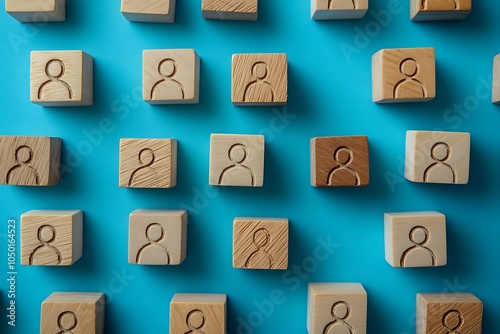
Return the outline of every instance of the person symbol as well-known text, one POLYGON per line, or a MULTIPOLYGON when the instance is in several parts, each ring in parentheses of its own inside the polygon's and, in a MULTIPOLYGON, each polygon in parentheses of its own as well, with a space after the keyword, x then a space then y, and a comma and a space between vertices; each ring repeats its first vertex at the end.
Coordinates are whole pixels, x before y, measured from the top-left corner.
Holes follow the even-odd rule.
POLYGON ((340 186, 345 185, 360 186, 360 181, 359 174, 353 169, 349 166, 353 160, 353 152, 348 148, 344 146, 340 146, 334 151, 333 158, 337 165, 330 170, 327 177, 327 184, 331 186, 340 186))
POLYGON ((246 87, 244 91, 243 100, 245 102, 273 102, 275 94, 271 84, 267 81, 268 73, 268 67, 266 63, 262 61, 258 61, 253 64, 251 69, 251 73, 254 80, 249 83, 246 87))
POLYGON ((151 91, 150 100, 163 100, 166 94, 169 100, 179 99, 181 100, 185 99, 185 93, 183 85, 178 81, 174 78, 177 73, 178 69, 177 63, 174 59, 170 58, 166 58, 161 61, 158 66, 158 72, 163 78, 156 82, 152 87, 151 91), (164 91, 159 92, 160 88, 164 91))
POLYGON ((238 180, 238 185, 253 186, 255 185, 255 176, 253 172, 250 168, 243 164, 248 157, 247 148, 246 146, 240 143, 232 145, 228 151, 228 157, 232 164, 224 169, 220 175, 218 185, 228 185, 232 184, 231 180, 238 180))
POLYGON ((429 232, 426 227, 420 226, 416 226, 411 229, 409 235, 409 239, 413 245, 404 251, 401 257, 400 262, 400 267, 430 266, 436 266, 436 258, 434 252, 429 248, 425 246, 429 240, 429 232))
POLYGON ((427 95, 426 87, 422 82, 415 78, 418 74, 420 69, 418 63, 415 59, 411 58, 407 58, 402 60, 399 68, 400 72, 405 78, 396 83, 394 87, 393 96, 394 99, 399 98, 415 98, 420 97, 425 98, 427 95))
POLYGON ((34 168, 29 164, 32 162, 34 153, 32 149, 29 146, 23 145, 17 148, 15 152, 15 158, 17 165, 10 168, 6 176, 6 184, 27 185, 39 185, 39 175, 35 168, 34 168))
POLYGON ((152 178, 157 178, 158 176, 155 169, 151 167, 155 162, 155 155, 153 150, 149 148, 146 148, 141 150, 138 154, 138 160, 141 166, 134 170, 131 175, 129 179, 128 186, 132 187, 141 185, 145 182, 152 178))
POLYGON ((66 311, 61 313, 58 317, 58 319, 57 323, 60 330, 57 334, 74 334, 73 330, 77 327, 78 323, 77 317, 76 317, 75 313, 74 313, 70 311, 66 311))
POLYGON ((149 264, 153 263, 158 264, 170 264, 170 259, 168 249, 160 243, 165 239, 166 236, 164 227, 158 223, 152 223, 147 226, 145 231, 145 235, 149 242, 141 247, 138 252, 136 256, 136 264, 149 264))
POLYGON ((55 228, 51 225, 43 225, 38 228, 37 235, 40 245, 36 247, 30 255, 29 260, 29 265, 60 265, 62 261, 62 256, 59 250, 50 244, 56 239, 56 232, 55 228))
POLYGON ((456 173, 453 167, 446 162, 449 158, 451 154, 451 149, 448 144, 442 142, 438 142, 432 146, 430 153, 432 158, 435 162, 428 166, 425 170, 423 176, 423 181, 433 183, 456 183, 456 173))
POLYGON ((245 263, 245 268, 250 268, 271 269, 274 264, 273 258, 265 248, 269 245, 270 241, 270 234, 267 229, 263 228, 259 228, 254 232, 253 237, 253 243, 257 248, 247 259, 245 263))
POLYGON ((38 90, 38 99, 41 100, 44 94, 50 94, 51 98, 57 97, 59 100, 63 96, 68 95, 68 99, 73 99, 73 93, 70 85, 65 81, 60 79, 65 75, 65 66, 63 62, 59 59, 52 59, 47 62, 45 69, 45 74, 49 79, 41 84, 38 90))
POLYGON ((351 316, 351 310, 349 305, 344 301, 340 301, 333 304, 331 310, 331 314, 334 320, 327 324, 323 330, 323 334, 355 334, 355 332, 351 325, 345 320, 351 316))
POLYGON ((422 9, 427 10, 444 10, 442 9, 451 10, 459 10, 459 1, 457 0, 422 0, 421 7, 422 9))
POLYGON ((196 309, 189 312, 186 318, 186 324, 189 329, 190 330, 184 333, 185 334, 204 334, 206 333, 201 330, 204 326, 205 324, 205 315, 201 310, 197 309, 196 309))
POLYGON ((358 8, 357 1, 358 0, 329 0, 328 3, 328 9, 356 9, 358 8))
POLYGON ((463 324, 463 319, 460 311, 456 310, 450 310, 443 315, 442 319, 442 323, 444 327, 445 327, 447 331, 445 334, 461 334, 458 330, 460 329, 463 324))

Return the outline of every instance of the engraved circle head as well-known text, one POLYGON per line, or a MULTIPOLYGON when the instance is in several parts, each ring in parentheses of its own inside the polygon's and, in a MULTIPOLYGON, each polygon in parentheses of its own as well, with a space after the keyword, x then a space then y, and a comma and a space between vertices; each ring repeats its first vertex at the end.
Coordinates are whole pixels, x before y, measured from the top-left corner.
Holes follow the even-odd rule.
POLYGON ((264 62, 260 61, 255 63, 254 63, 252 67, 252 76, 257 79, 259 80, 263 80, 267 78, 268 71, 267 64, 264 62))
POLYGON ((153 164, 155 159, 154 152, 152 149, 147 148, 140 150, 138 157, 140 164, 145 167, 149 166, 153 164))
POLYGON ((200 329, 204 326, 205 322, 205 317, 204 313, 200 310, 196 309, 189 312, 186 319, 186 323, 191 330, 195 330, 200 329))
POLYGON ((46 65, 45 71, 47 76, 52 79, 57 79, 63 76, 65 70, 64 68, 64 64, 61 60, 57 59, 51 59, 46 65))
POLYGON ((344 301, 340 301, 333 304, 331 311, 331 313, 333 317, 338 319, 343 320, 347 319, 350 315, 350 309, 349 305, 345 302, 344 301))
POLYGON ((50 225, 43 225, 39 227, 38 232, 38 240, 42 243, 50 243, 54 240, 56 235, 56 231, 54 227, 50 225))
POLYGON ((165 236, 165 231, 163 227, 158 223, 153 223, 148 225, 145 232, 146 236, 146 238, 152 242, 158 242, 162 240, 165 236))
POLYGON ((427 229, 425 227, 421 226, 417 226, 412 228, 409 235, 410 239, 410 240, 414 245, 421 246, 425 245, 428 242, 429 238, 429 233, 427 229))
POLYGON ((260 228, 255 231, 253 235, 253 241, 256 246, 260 248, 264 247, 265 246, 269 243, 270 235, 268 231, 264 228, 260 228))
POLYGON ((60 314, 58 318, 58 325, 61 330, 66 331, 70 331, 76 328, 77 324, 77 320, 76 316, 73 312, 69 311, 65 311, 60 314))
POLYGON ((241 144, 235 144, 229 149, 228 156, 231 161, 236 164, 240 164, 244 162, 246 160, 247 156, 247 149, 245 145, 241 144))
POLYGON ((432 148, 431 149, 431 155, 432 159, 439 162, 443 162, 447 160, 449 158, 450 154, 450 149, 449 145, 443 142, 439 142, 435 144, 434 144, 432 148))
POLYGON ((163 76, 168 78, 172 78, 176 74, 177 70, 177 65, 174 59, 170 58, 166 58, 161 61, 158 66, 158 72, 163 76))
POLYGON ((15 154, 15 158, 18 163, 23 164, 27 164, 32 161, 33 156, 33 152, 31 148, 28 146, 24 145, 17 148, 15 154))
POLYGON ((349 165, 352 161, 352 151, 348 148, 344 146, 341 146, 336 149, 334 153, 334 159, 339 165, 344 166, 349 165))
POLYGON ((443 326, 452 331, 454 331, 460 328, 463 322, 462 316, 460 312, 457 310, 450 310, 444 314, 442 320, 443 326))
POLYGON ((419 66, 416 60, 412 58, 408 58, 403 60, 400 64, 400 72, 407 77, 412 78, 416 76, 419 71, 419 66))

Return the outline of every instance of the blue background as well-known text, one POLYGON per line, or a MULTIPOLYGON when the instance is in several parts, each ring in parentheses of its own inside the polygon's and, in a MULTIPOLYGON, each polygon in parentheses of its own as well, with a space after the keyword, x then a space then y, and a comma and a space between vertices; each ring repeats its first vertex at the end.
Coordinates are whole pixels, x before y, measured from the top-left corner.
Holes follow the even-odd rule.
POLYGON ((500 2, 491 0, 474 1, 473 13, 462 22, 413 23, 409 18, 409 0, 370 0, 370 11, 363 20, 314 22, 310 17, 310 1, 260 0, 257 22, 223 22, 202 19, 199 0, 178 0, 175 24, 130 23, 121 15, 120 1, 74 0, 67 4, 67 22, 44 24, 23 24, 0 12, 1 86, 0 134, 5 135, 57 136, 63 139, 63 181, 55 187, 0 187, 1 266, 7 273, 7 220, 33 209, 82 209, 84 213, 84 256, 71 267, 17 267, 17 327, 6 329, 7 279, 0 279, 1 333, 38 333, 41 302, 53 291, 103 291, 107 294, 106 333, 129 334, 168 331, 169 303, 175 292, 208 292, 228 294, 228 333, 306 333, 307 283, 316 281, 361 282, 368 292, 368 333, 406 334, 415 332, 415 297, 418 292, 474 292, 484 303, 484 333, 500 333, 499 242, 500 144, 498 138, 500 111, 490 102, 492 57, 499 52, 498 42, 500 2), (59 50, 80 48, 94 57, 94 107, 44 108, 29 102, 29 56, 31 50, 59 50), (383 47, 430 47, 436 48, 437 96, 432 102, 380 106, 371 102, 371 56, 383 47), (384 260, 383 212, 437 210, 447 215, 448 264, 444 268, 394 269, 384 260), (403 178, 405 131, 411 129, 471 132, 470 184, 464 185, 413 184, 403 178), (188 256, 181 266, 156 267, 127 265, 128 214, 137 208, 188 209, 190 213, 188 232, 188 256), (199 105, 151 106, 141 100, 142 50, 163 48, 194 48, 201 57, 201 95, 199 105), (317 189, 309 185, 309 139, 329 135, 368 135, 370 150, 370 185, 361 188, 317 189), (287 108, 233 107, 230 98, 231 58, 233 53, 286 52, 289 60, 289 97, 287 108), (237 216, 289 217, 290 223, 289 271, 251 271, 232 268, 232 220, 237 216), (130 189, 118 187, 118 139, 126 137, 165 137, 179 140, 178 185, 171 189, 130 189), (260 133, 266 136, 264 188, 215 188, 208 185, 209 137, 211 133, 260 133), (313 257, 320 238, 335 243, 333 252, 319 261, 313 257), (386 14, 382 27, 376 19, 381 10, 386 14), (239 327, 244 321, 251 331, 239 327), (350 54, 341 51, 350 46, 350 54))

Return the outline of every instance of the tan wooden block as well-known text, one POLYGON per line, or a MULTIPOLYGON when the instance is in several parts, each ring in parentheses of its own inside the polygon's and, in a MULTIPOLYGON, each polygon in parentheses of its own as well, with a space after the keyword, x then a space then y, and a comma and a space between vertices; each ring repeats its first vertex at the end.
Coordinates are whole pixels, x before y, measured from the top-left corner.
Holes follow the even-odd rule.
POLYGON ((209 184, 216 186, 243 186, 262 187, 264 176, 264 136, 259 135, 212 134, 210 140, 209 184))
POLYGON ((352 186, 365 186, 369 184, 369 162, 368 139, 366 136, 339 136, 335 137, 315 137, 310 140, 311 162, 311 185, 317 187, 352 186))
POLYGON ((483 303, 477 297, 470 293, 419 293, 417 296, 417 307, 416 334, 438 334, 445 333, 482 334, 482 323, 483 303))
POLYGON ((355 19, 360 19, 364 17, 369 7, 369 0, 311 0, 311 17, 315 20, 332 20, 355 19))
POLYGON ((17 20, 21 22, 45 22, 66 21, 66 0, 5 0, 5 4, 6 12, 12 16, 17 20))
POLYGON ((143 97, 145 101, 151 104, 194 104, 199 102, 199 87, 200 65, 200 58, 194 49, 171 49, 169 50, 143 50, 143 97))
POLYGON ((21 217, 21 265, 56 266, 68 266, 73 264, 82 256, 83 246, 83 213, 79 210, 35 210, 24 213, 21 217))
POLYGON ((258 0, 202 0, 202 16, 206 19, 231 20, 257 20, 258 16, 258 0))
POLYGON ((121 0, 121 11, 125 18, 130 21, 142 22, 165 23, 173 23, 175 20, 175 16, 176 0, 121 0))
POLYGON ((308 334, 322 334, 347 333, 366 334, 367 312, 367 293, 361 284, 357 283, 309 283, 308 288, 307 321, 308 334))
POLYGON ((405 178, 413 182, 436 183, 459 184, 467 184, 469 177, 470 147, 470 134, 462 132, 426 131, 407 131, 406 138, 405 169, 405 178))
POLYGON ((59 183, 60 175, 61 139, 52 137, 3 136, 0 136, 0 184, 27 186, 51 186, 59 183))
POLYGON ((32 51, 30 65, 30 96, 31 102, 44 106, 89 106, 93 105, 93 57, 82 51, 32 51))
POLYGON ((435 67, 435 53, 434 48, 410 48, 406 49, 383 49, 374 54, 372 58, 372 97, 374 102, 381 103, 422 102, 428 101, 435 98, 436 92, 435 67))
POLYGON ((227 298, 226 294, 194 294, 176 293, 172 299, 170 305, 170 334, 200 333, 213 334, 226 334, 226 320, 227 298))
POLYGON ((80 293, 54 292, 42 303, 41 312, 41 325, 40 334, 55 333, 94 334, 104 334, 105 314, 105 295, 101 293, 80 293))
POLYGON ((493 64, 493 75, 492 94, 492 102, 496 104, 500 104, 500 54, 499 54, 494 57, 493 64))
POLYGON ((463 20, 468 16, 472 9, 472 0, 410 0, 410 16, 413 21, 434 21, 457 20, 463 20))
POLYGON ((446 239, 446 216, 438 212, 413 212, 385 213, 384 217, 385 245, 385 260, 394 267, 421 267, 444 266, 447 262, 446 239))
POLYGON ((240 218, 234 218, 233 227, 233 268, 256 269, 276 269, 283 270, 288 268, 289 228, 289 223, 287 218, 240 218))
POLYGON ((177 172, 177 141, 174 139, 154 139, 126 138, 120 140, 120 160, 119 187, 142 188, 170 188, 176 186, 177 172))
POLYGON ((286 105, 288 93, 287 90, 288 83, 287 74, 287 55, 283 53, 278 54, 235 54, 232 58, 232 100, 233 104, 242 106, 249 105, 257 106, 276 105, 286 105))

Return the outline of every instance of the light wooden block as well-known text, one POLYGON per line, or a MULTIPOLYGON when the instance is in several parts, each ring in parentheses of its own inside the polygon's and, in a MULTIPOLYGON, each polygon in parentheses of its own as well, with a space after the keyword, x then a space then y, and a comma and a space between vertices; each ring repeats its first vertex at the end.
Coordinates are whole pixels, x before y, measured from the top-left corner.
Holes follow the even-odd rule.
POLYGON ((288 85, 287 72, 287 55, 283 53, 279 54, 235 54, 232 58, 232 100, 233 104, 241 106, 250 105, 256 106, 277 105, 286 105, 288 93, 287 90, 288 85))
POLYGON ((0 136, 0 184, 26 186, 51 186, 59 183, 60 175, 61 139, 52 137, 3 136, 0 136))
POLYGON ((83 213, 79 210, 35 210, 24 213, 21 217, 21 265, 56 266, 68 266, 73 264, 82 256, 83 248, 83 213))
POLYGON ((173 23, 175 20, 175 16, 176 0, 121 0, 121 11, 125 18, 130 21, 160 23, 173 23))
POLYGON ((288 268, 289 228, 289 223, 287 218, 240 218, 234 218, 233 227, 233 268, 256 269, 276 269, 283 270, 288 268))
POLYGON ((336 137, 315 137, 310 140, 311 162, 311 185, 317 187, 354 186, 365 186, 369 184, 369 162, 368 139, 366 136, 340 136, 336 137))
POLYGON ((407 131, 406 138, 405 169, 405 178, 414 182, 455 184, 467 184, 469 177, 470 147, 470 134, 462 132, 426 131, 407 131))
POLYGON ((66 21, 66 0, 5 0, 5 4, 6 12, 12 16, 17 20, 21 22, 45 22, 66 21))
POLYGON ((359 19, 363 18, 368 10, 369 4, 368 0, 311 0, 311 17, 315 20, 334 20, 355 19, 359 19))
POLYGON ((169 333, 174 334, 185 333, 226 334, 226 319, 227 297, 225 294, 194 294, 176 293, 172 299, 170 305, 170 329, 169 333))
POLYGON ((231 20, 257 20, 258 16, 258 0, 202 0, 202 16, 206 19, 231 20))
POLYGON ((492 93, 492 102, 496 104, 500 104, 500 54, 499 54, 494 57, 493 64, 493 74, 492 93))
POLYGON ((446 239, 446 216, 438 212, 403 212, 399 213, 385 213, 384 217, 385 239, 385 260, 394 267, 421 267, 444 266, 447 262, 446 239))
POLYGON ((182 263, 186 256, 187 240, 187 212, 184 210, 143 210, 139 209, 131 213, 129 219, 129 231, 128 264, 153 265, 177 265, 182 263))
POLYGON ((472 9, 472 0, 410 0, 410 14, 412 21, 434 21, 457 20, 463 20, 468 16, 472 9))
POLYGON ((383 49, 374 54, 372 58, 372 97, 374 102, 381 103, 422 102, 432 100, 436 95, 435 64, 435 53, 434 48, 409 48, 407 49, 383 49))
POLYGON ((307 321, 308 334, 322 334, 347 333, 366 334, 367 310, 367 293, 361 284, 357 283, 309 283, 308 288, 307 321))
POLYGON ((120 160, 119 187, 142 188, 170 188, 176 186, 177 172, 177 141, 174 139, 152 139, 126 138, 120 140, 120 160))
POLYGON ((41 312, 41 325, 40 334, 54 333, 95 334, 104 334, 105 316, 105 295, 101 293, 80 293, 54 292, 42 303, 41 312))
POLYGON ((482 334, 482 323, 483 303, 477 297, 470 293, 454 293, 421 293, 417 294, 417 313, 416 326, 417 324, 416 334, 438 333, 461 334, 482 334))
POLYGON ((151 104, 195 104, 199 102, 199 87, 200 65, 200 58, 194 49, 171 49, 169 50, 143 50, 143 97, 145 101, 151 104))
POLYGON ((93 58, 88 54, 82 51, 32 51, 30 65, 30 96, 31 102, 44 106, 89 106, 93 105, 93 58))

